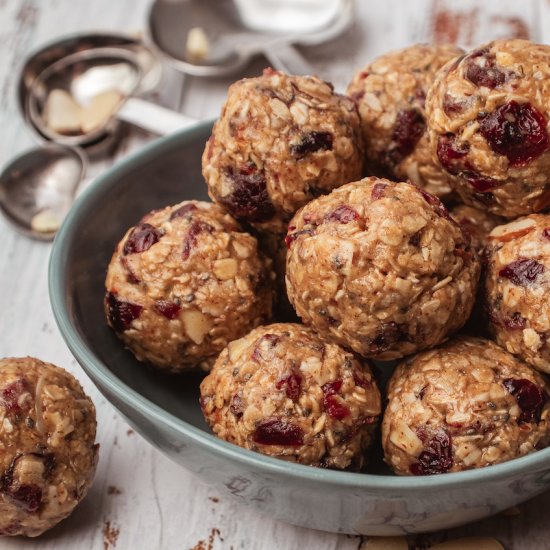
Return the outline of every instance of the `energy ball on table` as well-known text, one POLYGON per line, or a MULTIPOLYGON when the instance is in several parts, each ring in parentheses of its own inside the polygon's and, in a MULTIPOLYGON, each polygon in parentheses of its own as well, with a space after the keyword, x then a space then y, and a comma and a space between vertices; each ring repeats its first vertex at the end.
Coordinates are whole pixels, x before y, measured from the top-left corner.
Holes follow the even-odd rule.
POLYGON ((504 220, 502 218, 493 215, 486 211, 462 204, 459 204, 450 209, 450 216, 462 227, 463 231, 470 235, 472 247, 479 253, 482 252, 487 242, 487 238, 491 230, 498 225, 502 224, 504 220))
POLYGON ((381 360, 395 359, 437 345, 465 323, 473 306, 480 269, 478 257, 471 247, 469 238, 453 220, 439 199, 411 183, 396 183, 372 177, 344 186, 311 202, 298 212, 289 226, 286 282, 289 299, 302 321, 313 328, 323 337, 352 349, 361 355, 381 360))
POLYGON ((86 396, 77 380, 69 373, 53 365, 30 357, 0 359, 0 535, 35 537, 53 527, 69 515, 87 493, 94 476, 97 462, 99 445, 95 445, 96 427, 95 409, 91 400, 86 396))
POLYGON ((392 376, 388 388, 388 402, 383 419, 382 438, 386 461, 398 475, 426 475, 460 471, 492 465, 528 454, 550 444, 550 428, 548 417, 550 405, 548 398, 550 389, 541 375, 488 340, 463 337, 434 350, 423 352, 399 365, 392 376))
POLYGON ((433 81, 437 70, 450 60, 462 54, 463 50, 452 45, 436 45, 418 44, 382 55, 356 74, 347 91, 357 104, 360 116, 366 152, 367 166, 372 174, 389 177, 398 181, 410 179, 431 193, 443 199, 448 198, 451 193, 447 175, 432 158, 427 132, 424 105, 427 92, 433 81))
POLYGON ((381 411, 381 397, 368 364, 336 345, 323 342, 311 329, 297 324, 280 324, 258 327, 246 336, 231 343, 220 355, 211 372, 201 383, 201 406, 207 422, 218 437, 251 450, 290 461, 308 465, 342 469, 349 468, 360 469, 365 458, 364 453, 372 441, 372 433, 381 411))
POLYGON ((208 368, 222 349, 230 342, 271 318, 274 274, 269 260, 259 253, 257 241, 217 205, 196 201, 186 201, 148 214, 134 227, 129 230, 117 246, 108 268, 106 286, 105 310, 109 324, 137 358, 165 370, 176 372, 198 365, 208 368))
POLYGON ((490 233, 487 251, 487 269, 485 284, 486 306, 490 322, 490 328, 497 342, 503 347, 543 372, 550 373, 550 215, 534 214, 504 225, 498 226, 490 233))
POLYGON ((425 103, 432 151, 451 178, 451 183, 465 203, 485 209, 495 214, 510 218, 539 211, 550 206, 550 158, 548 128, 550 113, 550 46, 535 44, 525 40, 497 40, 471 52, 440 71, 425 103))
POLYGON ((331 85, 315 77, 307 76, 292 76, 268 69, 259 77, 240 80, 231 86, 220 118, 215 125, 202 157, 203 174, 213 200, 221 205, 237 220, 249 223, 259 230, 280 233, 285 231, 287 223, 298 209, 313 198, 329 192, 341 184, 357 179, 362 176, 363 153, 359 117, 354 104, 349 98, 334 93, 331 85))

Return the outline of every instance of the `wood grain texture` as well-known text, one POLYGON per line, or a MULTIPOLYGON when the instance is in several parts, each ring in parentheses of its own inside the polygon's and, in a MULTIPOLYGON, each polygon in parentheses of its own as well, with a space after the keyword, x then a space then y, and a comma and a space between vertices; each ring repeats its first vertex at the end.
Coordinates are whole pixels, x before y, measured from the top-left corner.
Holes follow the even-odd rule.
MULTIPOLYGON (((87 498, 68 520, 38 540, 0 540, 1 550, 50 550, 203 549, 283 549, 350 550, 359 548, 364 541, 361 537, 338 536, 285 525, 258 515, 255 511, 219 497, 216 489, 204 485, 152 448, 126 425, 87 379, 63 343, 52 317, 47 292, 47 264, 51 246, 21 238, 0 218, 0 356, 33 355, 67 368, 80 379, 97 405, 101 456, 95 483, 87 498)), ((384 51, 420 41, 455 41, 466 48, 498 36, 528 36, 541 41, 550 41, 550 3, 546 0, 460 0, 392 0, 376 1, 358 0, 358 13, 354 27, 343 36, 321 47, 302 49, 320 75, 333 81, 342 92, 354 71, 384 51)), ((26 55, 42 43, 79 30, 104 29, 140 31, 148 8, 148 0, 94 0, 86 3, 69 0, 0 0, 0 165, 35 142, 18 115, 15 99, 15 86, 18 70, 26 55)), ((433 542, 472 534, 498 537, 508 549, 548 550, 550 530, 545 511, 550 505, 550 494, 545 494, 523 505, 519 515, 506 517, 501 515, 467 527, 410 539, 411 547, 424 548, 433 542)), ((198 118, 217 116, 230 79, 201 80, 167 71, 158 92, 152 95, 156 101, 198 118)), ((91 177, 152 138, 132 128, 111 158, 93 164, 91 177)), ((246 75, 257 74, 267 63, 261 58, 247 68, 246 75)))

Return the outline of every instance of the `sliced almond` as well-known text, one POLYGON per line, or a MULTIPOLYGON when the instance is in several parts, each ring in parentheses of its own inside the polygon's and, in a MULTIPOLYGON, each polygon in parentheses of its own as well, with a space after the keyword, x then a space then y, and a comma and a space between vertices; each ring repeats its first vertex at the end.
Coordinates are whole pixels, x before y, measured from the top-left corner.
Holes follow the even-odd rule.
POLYGON ((505 550, 498 540, 492 538, 478 537, 464 537, 466 538, 455 539, 430 547, 430 550, 505 550))
POLYGON ((498 240, 502 242, 506 242, 518 238, 527 234, 533 230, 536 224, 534 220, 529 218, 523 218, 504 225, 497 226, 490 232, 489 237, 492 239, 498 240))
POLYGON ((207 316, 197 310, 187 310, 182 313, 182 317, 185 330, 190 339, 196 344, 201 344, 211 328, 210 322, 207 316))
POLYGON ((67 91, 60 89, 54 89, 49 94, 46 100, 43 113, 43 118, 46 125, 53 131, 59 134, 79 134, 81 130, 81 107, 67 91))
POLYGON ((225 259, 221 259, 214 262, 213 270, 216 277, 221 280, 227 280, 235 277, 237 273, 238 268, 238 264, 236 260, 232 258, 227 258, 225 259))
POLYGON ((360 548, 360 550, 408 550, 409 546, 405 537, 372 537, 367 540, 360 548))
POLYGON ((206 60, 208 57, 210 45, 207 36, 203 28, 199 27, 192 27, 187 34, 186 49, 186 59, 192 62, 197 63, 206 60))
POLYGON ((102 127, 111 117, 115 112, 122 99, 120 92, 116 90, 109 90, 95 96, 87 107, 82 110, 81 123, 82 132, 86 134, 94 131, 102 127))

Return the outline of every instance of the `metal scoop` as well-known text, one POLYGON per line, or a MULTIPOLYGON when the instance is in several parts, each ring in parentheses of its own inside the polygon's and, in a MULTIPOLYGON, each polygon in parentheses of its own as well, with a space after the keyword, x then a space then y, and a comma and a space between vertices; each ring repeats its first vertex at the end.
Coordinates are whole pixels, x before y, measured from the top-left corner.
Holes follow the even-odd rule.
POLYGON ((27 111, 30 121, 42 136, 57 143, 72 146, 84 146, 97 142, 113 131, 116 120, 123 120, 162 136, 195 124, 195 120, 146 101, 131 96, 140 84, 142 71, 134 53, 116 48, 95 48, 69 55, 52 64, 39 74, 31 85, 27 99, 27 111))
POLYGON ((336 37, 350 25, 354 11, 354 0, 156 0, 152 6, 148 19, 148 38, 161 58, 178 70, 196 76, 220 76, 232 74, 242 69, 254 55, 263 53, 274 68, 292 74, 313 74, 310 66, 292 44, 317 45, 336 37), (194 49, 193 37, 198 35, 202 44, 201 48, 194 49))

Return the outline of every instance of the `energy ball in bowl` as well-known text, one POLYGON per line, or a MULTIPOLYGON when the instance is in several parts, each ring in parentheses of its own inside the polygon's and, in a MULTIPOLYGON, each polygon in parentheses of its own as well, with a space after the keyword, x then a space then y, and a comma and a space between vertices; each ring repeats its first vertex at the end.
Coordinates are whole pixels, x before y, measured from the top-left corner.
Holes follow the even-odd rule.
POLYGON ((53 365, 30 357, 0 359, 0 535, 35 537, 53 527, 69 515, 86 494, 93 480, 97 462, 99 445, 95 445, 96 427, 95 409, 91 400, 86 396, 77 380, 69 373, 53 365))
POLYGON ((543 372, 550 373, 550 215, 533 214, 496 228, 490 233, 487 251, 487 271, 485 283, 486 308, 490 321, 490 328, 497 342, 503 347, 543 372))
POLYGON ((289 299, 302 321, 313 328, 323 337, 352 349, 361 355, 381 360, 395 359, 437 345, 465 323, 473 306, 480 269, 479 261, 470 241, 437 198, 411 183, 396 183, 372 177, 339 188, 327 196, 312 201, 297 213, 289 227, 286 283, 289 299))
POLYGON ((367 165, 371 173, 400 181, 409 179, 420 185, 429 192, 443 199, 449 198, 451 192, 447 175, 433 159, 429 145, 424 105, 427 92, 435 77, 436 71, 452 59, 462 54, 463 50, 452 45, 436 45, 418 44, 382 55, 356 74, 347 91, 358 106, 365 144, 367 165))
POLYGON ((542 376, 492 342, 483 339, 463 337, 434 350, 424 352, 401 363, 393 374, 388 387, 388 404, 383 418, 382 439, 386 461, 398 475, 426 475, 460 471, 492 465, 525 455, 550 444, 550 426, 548 419, 550 404, 548 397, 550 389, 542 376))
POLYGON ((218 437, 257 452, 302 464, 340 469, 360 469, 365 458, 365 451, 372 441, 372 433, 381 411, 381 397, 368 364, 336 345, 324 342, 310 329, 299 324, 281 323, 257 328, 246 336, 231 343, 220 355, 211 372, 201 383, 201 406, 206 420, 218 437))
POLYGON ((463 231, 470 235, 472 247, 480 254, 487 243, 488 236, 491 230, 498 225, 502 224, 504 220, 497 216, 493 215, 486 211, 462 204, 459 204, 450 209, 450 216, 462 227, 463 231))
POLYGON ((547 84, 550 77, 550 46, 535 44, 525 40, 497 40, 473 51, 441 70, 427 98, 426 107, 432 152, 446 172, 451 176, 451 182, 465 203, 486 209, 495 214, 510 218, 543 210, 550 205, 550 143, 548 135, 548 122, 550 118, 550 89, 547 84))
POLYGON ((107 270, 105 308, 109 324, 137 358, 163 370, 178 372, 197 365, 207 369, 221 350, 231 341, 271 318, 274 275, 271 268, 271 261, 259 253, 257 240, 246 232, 216 204, 196 201, 186 201, 148 214, 134 227, 129 230, 117 246, 107 270))
POLYGON ((341 184, 357 179, 362 176, 363 152, 359 118, 354 104, 349 98, 334 93, 331 85, 315 77, 307 76, 292 76, 268 69, 259 77, 240 80, 229 88, 227 100, 205 149, 202 159, 203 174, 213 200, 221 205, 237 220, 251 224, 259 230, 282 233, 295 212, 314 197, 327 193, 341 184))

